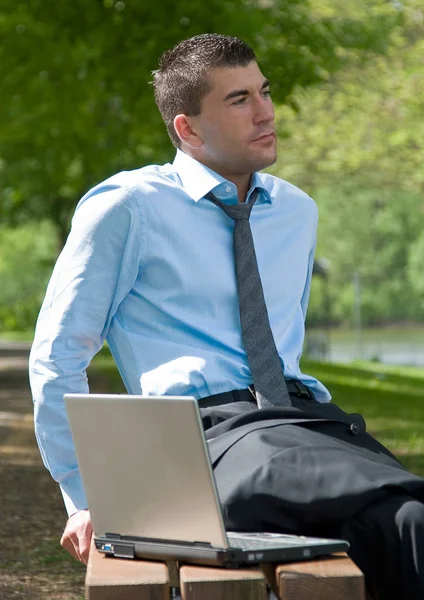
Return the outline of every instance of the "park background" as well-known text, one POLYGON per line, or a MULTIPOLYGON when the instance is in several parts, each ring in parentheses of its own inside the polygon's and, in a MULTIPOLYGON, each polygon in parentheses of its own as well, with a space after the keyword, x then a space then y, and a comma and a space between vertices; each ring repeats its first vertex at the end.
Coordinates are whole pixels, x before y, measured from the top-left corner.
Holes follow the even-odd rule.
MULTIPOLYGON (((424 0, 186 0, 151 3, 141 0, 64 0, 59 3, 48 0, 0 0, 0 498, 3 517, 0 527, 0 598, 82 598, 84 568, 70 560, 57 544, 65 520, 59 492, 43 468, 34 443, 31 420, 31 402, 26 375, 27 355, 35 321, 54 262, 65 241, 77 201, 89 188, 119 170, 172 161, 174 151, 155 105, 150 82, 162 52, 182 39, 209 31, 241 36, 255 48, 262 71, 270 80, 279 136, 279 159, 269 171, 302 188, 317 201, 320 217, 316 262, 307 325, 307 342, 302 367, 326 383, 345 410, 363 412, 371 432, 377 434, 413 471, 424 475, 424 325, 424 166, 424 0)), ((122 391, 122 386, 106 349, 94 361, 89 374, 92 391, 122 391)))

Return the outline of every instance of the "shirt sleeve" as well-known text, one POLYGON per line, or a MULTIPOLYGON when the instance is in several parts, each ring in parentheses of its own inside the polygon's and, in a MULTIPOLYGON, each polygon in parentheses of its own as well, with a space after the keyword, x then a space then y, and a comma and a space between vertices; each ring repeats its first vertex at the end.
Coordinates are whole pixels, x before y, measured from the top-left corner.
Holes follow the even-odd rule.
POLYGON ((303 315, 304 321, 306 318, 307 312, 310 295, 311 287, 311 282, 314 263, 315 254, 316 246, 316 231, 314 237, 311 249, 309 253, 308 264, 308 269, 307 276, 304 289, 301 300, 301 304, 303 315))
POLYGON ((137 205, 131 192, 117 185, 103 184, 91 191, 80 201, 73 219, 70 235, 54 269, 38 319, 30 359, 30 380, 35 412, 35 431, 43 462, 60 485, 66 508, 69 515, 87 506, 63 399, 64 393, 88 393, 88 384, 86 370, 93 356, 101 349, 113 317, 119 305, 134 285, 140 264, 140 221, 137 205))

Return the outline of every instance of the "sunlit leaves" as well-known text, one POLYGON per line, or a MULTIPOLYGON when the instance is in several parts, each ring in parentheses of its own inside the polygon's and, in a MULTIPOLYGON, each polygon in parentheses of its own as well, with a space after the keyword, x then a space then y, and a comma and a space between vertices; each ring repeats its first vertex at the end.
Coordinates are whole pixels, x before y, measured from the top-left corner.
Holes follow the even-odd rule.
POLYGON ((108 0, 101 2, 30 0, 13 3, 8 0, 0 0, 0 92, 2 100, 0 115, 0 158, 6 166, 0 173, 0 191, 0 219, 16 222, 29 218, 50 218, 59 226, 62 240, 66 233, 71 212, 78 199, 89 187, 118 170, 136 167, 149 162, 162 162, 172 157, 173 150, 154 103, 149 82, 162 52, 182 39, 198 33, 217 31, 243 37, 256 48, 263 70, 272 81, 275 101, 293 102, 293 90, 328 79, 329 75, 345 64, 353 46, 366 53, 380 50, 390 40, 390 33, 396 23, 393 11, 383 15, 376 11, 364 19, 362 13, 343 11, 327 14, 316 0, 274 0, 267 2, 236 0, 210 0, 207 4, 200 0, 165 0, 155 3, 108 0))
MULTIPOLYGON (((352 277, 356 271, 361 275, 363 319, 375 322, 422 318, 424 306, 424 276, 422 272, 422 260, 424 220, 424 90, 423 60, 424 50, 424 20, 417 16, 418 4, 404 2, 402 8, 404 24, 396 28, 386 56, 376 56, 364 65, 361 58, 351 54, 349 67, 329 79, 325 86, 296 93, 296 98, 301 110, 297 113, 284 106, 277 111, 279 126, 286 134, 280 145, 280 159, 275 171, 307 190, 318 201, 320 213, 320 229, 318 254, 330 258, 334 317, 347 321, 352 317, 353 297, 352 277)), ((327 7, 336 5, 328 0, 327 7)))

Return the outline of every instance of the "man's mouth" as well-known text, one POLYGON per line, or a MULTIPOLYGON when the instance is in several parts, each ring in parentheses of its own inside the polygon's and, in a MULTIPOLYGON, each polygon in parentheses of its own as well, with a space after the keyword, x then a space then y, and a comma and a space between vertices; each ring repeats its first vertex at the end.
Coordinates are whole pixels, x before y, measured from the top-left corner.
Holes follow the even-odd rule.
POLYGON ((252 140, 252 142, 267 142, 275 140, 275 136, 276 137, 274 132, 270 132, 262 135, 252 140))

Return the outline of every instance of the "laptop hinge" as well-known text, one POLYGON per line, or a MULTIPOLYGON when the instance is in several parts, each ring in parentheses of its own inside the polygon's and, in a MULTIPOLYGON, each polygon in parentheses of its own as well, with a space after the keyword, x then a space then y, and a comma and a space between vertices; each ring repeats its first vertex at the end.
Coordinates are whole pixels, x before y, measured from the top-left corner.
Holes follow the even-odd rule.
POLYGON ((211 544, 206 542, 202 542, 194 541, 192 545, 197 546, 199 546, 205 548, 212 548, 211 544))

